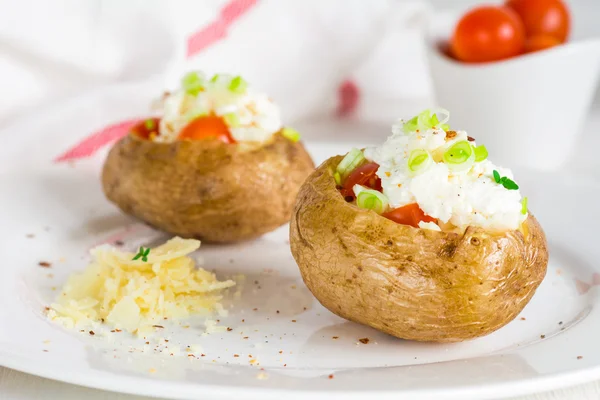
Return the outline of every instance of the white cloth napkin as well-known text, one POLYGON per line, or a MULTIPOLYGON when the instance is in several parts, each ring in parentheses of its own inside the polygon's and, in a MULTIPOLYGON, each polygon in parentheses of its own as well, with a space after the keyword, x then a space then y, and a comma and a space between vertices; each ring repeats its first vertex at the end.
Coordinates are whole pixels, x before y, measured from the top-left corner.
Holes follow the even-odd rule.
POLYGON ((50 0, 0 0, 0 126, 9 124, 15 117, 35 113, 36 109, 70 96, 85 93, 109 85, 146 81, 155 81, 157 97, 164 87, 175 86, 182 73, 190 69, 202 69, 208 73, 223 72, 242 75, 256 87, 270 94, 280 105, 287 123, 319 115, 334 114, 390 122, 398 116, 395 104, 404 104, 411 99, 429 95, 430 87, 420 39, 425 5, 419 1, 387 0, 303 0, 173 0, 50 0))

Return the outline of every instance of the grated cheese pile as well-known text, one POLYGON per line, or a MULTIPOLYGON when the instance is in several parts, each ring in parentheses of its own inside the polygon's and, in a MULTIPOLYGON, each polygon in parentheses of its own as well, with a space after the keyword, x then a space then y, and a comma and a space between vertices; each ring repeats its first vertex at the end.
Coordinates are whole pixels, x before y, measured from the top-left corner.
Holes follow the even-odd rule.
POLYGON ((202 269, 196 269, 194 261, 189 255, 200 247, 200 241, 175 237, 158 247, 152 249, 147 256, 147 262, 141 259, 133 260, 134 254, 121 251, 113 246, 103 245, 90 250, 94 260, 83 272, 71 275, 57 299, 48 312, 48 318, 69 328, 104 322, 115 328, 138 334, 153 332, 152 325, 159 324, 166 319, 181 319, 196 315, 207 315, 215 311, 223 312, 221 291, 235 285, 234 280, 218 281, 214 274, 202 269))

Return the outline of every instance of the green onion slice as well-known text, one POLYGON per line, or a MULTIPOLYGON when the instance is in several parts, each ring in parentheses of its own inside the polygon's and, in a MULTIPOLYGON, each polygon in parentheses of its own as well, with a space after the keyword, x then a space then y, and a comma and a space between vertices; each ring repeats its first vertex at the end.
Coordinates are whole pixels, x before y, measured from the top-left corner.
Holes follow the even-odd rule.
POLYGON ((223 119, 228 126, 234 128, 239 127, 240 123, 238 115, 235 113, 229 113, 224 115, 223 114, 223 119))
POLYGON ((228 88, 231 91, 238 94, 243 94, 246 90, 248 86, 248 83, 240 76, 235 76, 231 81, 228 88))
POLYGON ((429 110, 425 110, 418 115, 418 126, 419 130, 425 130, 430 128, 434 125, 431 125, 431 111, 429 110))
POLYGON ((144 121, 144 125, 147 130, 153 130, 156 128, 156 124, 154 120, 152 119, 148 119, 144 121))
POLYGON ((294 143, 299 141, 301 137, 299 132, 292 128, 286 127, 281 130, 282 137, 283 136, 294 143))
POLYGON ((485 146, 484 145, 481 145, 474 147, 475 158, 475 162, 480 162, 485 160, 488 156, 488 152, 485 146))
POLYGON ((521 202, 522 207, 521 209, 521 213, 524 215, 526 215, 528 211, 527 210, 528 202, 528 198, 524 196, 521 202))
POLYGON ((407 133, 435 128, 440 128, 445 130, 449 130, 449 126, 445 123, 449 120, 449 112, 444 109, 440 108, 433 110, 425 110, 415 117, 403 124, 403 131, 407 133), (443 115, 441 119, 440 119, 439 115, 443 115))
POLYGON ((216 83, 219 79, 220 75, 218 74, 214 74, 210 81, 212 83, 216 83))
POLYGON ((205 111, 197 110, 192 110, 186 114, 185 115, 185 119, 189 122, 198 118, 203 117, 209 115, 209 113, 205 111))
POLYGON ((443 161, 447 164, 448 168, 454 171, 460 171, 469 169, 474 164, 475 156, 472 145, 467 141, 459 141, 446 150, 443 156, 443 161))
POLYGON ((185 92, 189 94, 194 96, 204 89, 204 76, 198 72, 192 71, 185 75, 182 79, 181 84, 185 92))
POLYGON ((408 167, 411 172, 415 172, 423 171, 429 167, 432 164, 433 160, 429 152, 425 150, 421 149, 414 149, 410 154, 408 161, 408 167))
POLYGON ((337 171, 340 175, 343 181, 352 171, 365 161, 364 153, 360 149, 353 148, 342 160, 337 167, 337 171))
POLYGON ((334 179, 336 183, 336 185, 341 186, 341 178, 340 173, 336 171, 334 174, 334 179))
POLYGON ((387 196, 375 190, 365 188, 359 185, 355 185, 355 192, 358 191, 357 198, 357 206, 364 209, 371 210, 375 211, 376 213, 381 214, 387 210, 389 203, 387 196))
POLYGON ((416 131, 418 128, 418 117, 413 117, 413 118, 406 122, 403 126, 403 131, 406 133, 408 133, 416 131))

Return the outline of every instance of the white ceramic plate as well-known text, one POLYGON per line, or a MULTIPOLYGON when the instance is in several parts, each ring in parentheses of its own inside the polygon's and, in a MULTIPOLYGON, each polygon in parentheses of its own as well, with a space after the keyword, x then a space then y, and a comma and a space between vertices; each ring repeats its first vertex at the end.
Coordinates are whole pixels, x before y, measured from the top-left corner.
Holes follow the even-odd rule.
MULTIPOLYGON (((286 226, 254 242, 224 246, 202 246, 198 253, 204 260, 204 268, 215 269, 220 277, 239 272, 248 276, 241 299, 232 301, 231 315, 220 322, 233 330, 201 337, 200 321, 191 321, 189 329, 165 326, 160 334, 173 345, 201 344, 205 356, 157 354, 150 345, 147 352, 140 351, 145 342, 123 334, 93 335, 67 331, 47 321, 43 312, 69 274, 86 266, 89 248, 97 244, 122 240, 129 249, 162 241, 167 237, 119 213, 103 196, 98 179, 104 152, 77 163, 55 164, 51 160, 107 118, 100 110, 109 104, 114 118, 119 118, 115 107, 116 97, 85 98, 14 126, 10 132, 2 132, 3 145, 0 149, 0 219, 2 226, 0 233, 0 365, 62 381, 114 391, 171 398, 263 399, 304 398, 308 395, 344 399, 362 399, 371 394, 383 399, 468 399, 495 398, 572 385, 600 377, 600 347, 596 346, 600 323, 597 290, 600 280, 600 250, 595 229, 600 216, 596 202, 600 194, 600 185, 594 181, 553 174, 538 175, 521 171, 517 176, 547 234, 552 254, 547 276, 532 301, 514 322, 487 337, 458 344, 426 344, 399 340, 337 317, 320 306, 303 284, 289 250, 286 226), (38 265, 44 261, 51 263, 50 269, 38 265), (367 345, 358 341, 368 337, 367 345)), ((317 161, 349 149, 351 143, 310 142, 309 148, 317 161)))

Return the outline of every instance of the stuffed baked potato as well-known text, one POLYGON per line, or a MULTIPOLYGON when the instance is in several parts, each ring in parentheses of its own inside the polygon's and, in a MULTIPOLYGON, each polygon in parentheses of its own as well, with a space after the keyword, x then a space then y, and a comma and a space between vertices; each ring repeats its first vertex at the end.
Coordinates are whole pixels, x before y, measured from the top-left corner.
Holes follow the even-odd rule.
POLYGON ((181 90, 166 97, 163 103, 163 117, 144 120, 111 149, 105 163, 102 175, 102 186, 107 197, 124 211, 160 229, 175 235, 198 238, 210 242, 230 242, 255 238, 288 222, 295 197, 301 184, 315 167, 300 141, 297 132, 280 126, 278 110, 264 94, 251 92, 242 79, 218 75, 208 82, 200 73, 192 73, 184 78, 181 90))
POLYGON ((527 210, 526 198, 522 199, 510 171, 496 167, 487 160, 487 151, 464 133, 451 131, 436 116, 426 112, 418 118, 395 126, 394 133, 383 146, 362 151, 355 149, 344 157, 338 156, 328 159, 311 174, 299 191, 290 226, 290 240, 292 252, 307 286, 324 306, 341 317, 370 326, 400 338, 421 341, 454 342, 489 334, 513 320, 529 301, 545 275, 548 259, 546 237, 537 221, 527 210))

